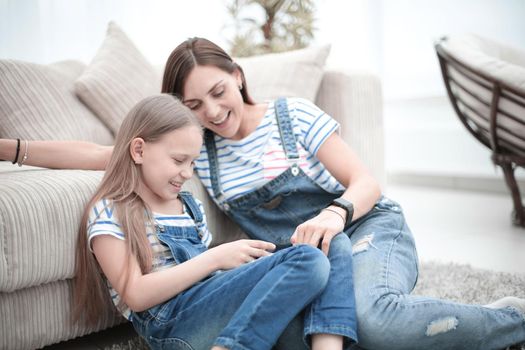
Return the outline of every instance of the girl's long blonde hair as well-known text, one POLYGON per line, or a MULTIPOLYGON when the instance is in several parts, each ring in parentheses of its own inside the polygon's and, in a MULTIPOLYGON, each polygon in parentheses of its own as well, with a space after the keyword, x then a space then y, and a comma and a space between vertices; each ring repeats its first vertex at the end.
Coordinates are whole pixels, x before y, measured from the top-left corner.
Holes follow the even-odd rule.
MULTIPOLYGON (((88 325, 97 325, 102 315, 107 314, 106 308, 110 303, 109 292, 94 255, 89 249, 87 240, 88 220, 90 214, 95 203, 104 198, 113 203, 115 214, 119 222, 127 244, 128 264, 132 256, 136 258, 143 273, 149 272, 152 264, 152 251, 146 235, 146 224, 148 220, 148 207, 137 193, 141 174, 138 166, 134 162, 130 153, 130 145, 133 139, 140 137, 146 142, 156 142, 162 135, 187 126, 194 125, 200 127, 199 123, 189 109, 173 96, 165 94, 159 94, 144 99, 132 108, 122 123, 116 137, 114 149, 103 178, 95 193, 85 208, 81 221, 77 240, 73 306, 73 318, 75 322, 81 321, 88 325)), ((126 281, 124 291, 127 285, 127 276, 126 281)))

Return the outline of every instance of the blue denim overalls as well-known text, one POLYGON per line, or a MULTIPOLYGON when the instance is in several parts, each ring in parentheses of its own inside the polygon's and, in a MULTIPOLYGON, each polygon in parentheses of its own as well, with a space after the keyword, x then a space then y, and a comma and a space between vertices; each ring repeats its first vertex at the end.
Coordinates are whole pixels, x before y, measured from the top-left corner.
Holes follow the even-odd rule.
POLYGON ((206 131, 205 140, 210 169, 210 178, 214 196, 222 208, 250 237, 260 239, 274 243, 280 248, 290 245, 290 238, 297 226, 317 215, 342 193, 330 193, 322 188, 300 169, 298 163, 300 159, 296 139, 293 130, 285 98, 275 101, 276 117, 279 127, 281 140, 287 160, 291 166, 287 170, 261 187, 245 195, 232 200, 225 200, 219 180, 218 159, 213 133, 208 130, 206 131))
MULTIPOLYGON (((224 211, 252 238, 272 242, 279 248, 290 246, 290 238, 297 226, 317 215, 324 208, 330 205, 331 201, 341 195, 327 192, 318 185, 300 169, 298 163, 300 159, 297 144, 285 99, 278 99, 275 104, 277 120, 282 144, 290 167, 281 174, 258 189, 233 200, 226 200, 220 186, 217 153, 213 134, 207 130, 205 136, 205 144, 208 155, 212 188, 215 197, 224 211)), ((332 267, 328 284, 324 292, 312 305, 305 315, 305 327, 304 334, 321 333, 342 334, 353 341, 357 340, 356 328, 355 301, 353 291, 351 247, 349 238, 343 234, 338 234, 332 241, 328 257, 332 267)))
MULTIPOLYGON (((179 197, 187 209, 189 214, 195 222, 195 226, 166 226, 156 223, 155 226, 155 231, 158 239, 169 248, 176 263, 180 264, 206 251, 207 247, 202 243, 201 238, 203 234, 200 229, 204 225, 203 220, 203 216, 199 208, 197 203, 189 192, 183 191, 179 193, 179 197)), ((169 306, 169 302, 155 306, 148 310, 149 314, 157 320, 168 321, 173 316, 173 311, 169 306)))
MULTIPOLYGON (((301 245, 284 249, 233 269, 211 274, 165 302, 141 312, 132 312, 130 319, 137 332, 144 337, 152 349, 189 350, 210 349, 214 344, 233 349, 269 350, 290 321, 324 290, 330 274, 330 265, 326 256, 317 249, 306 245, 301 245), (284 303, 287 307, 284 311, 280 303, 284 303)), ((156 233, 159 239, 169 247, 177 263, 180 264, 204 252, 206 248, 202 243, 200 237, 204 223, 202 214, 194 198, 188 192, 181 192, 179 196, 195 222, 195 226, 186 227, 162 225, 156 224, 156 233)))
POLYGON ((203 243, 201 239, 204 233, 202 230, 204 226, 203 216, 196 201, 189 192, 182 191, 178 195, 188 210, 189 214, 195 222, 195 226, 184 227, 164 226, 157 223, 156 228, 157 236, 159 240, 169 247, 177 264, 182 263, 198 255, 206 250, 207 248, 203 243))

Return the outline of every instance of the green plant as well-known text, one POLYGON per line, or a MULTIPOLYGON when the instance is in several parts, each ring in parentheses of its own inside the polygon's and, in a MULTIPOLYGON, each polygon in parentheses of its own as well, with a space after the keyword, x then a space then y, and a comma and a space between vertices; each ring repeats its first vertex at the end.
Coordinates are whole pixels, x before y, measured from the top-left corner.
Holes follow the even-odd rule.
POLYGON ((308 45, 314 36, 314 14, 315 8, 313 0, 231 0, 227 6, 228 11, 233 20, 234 33, 233 38, 230 42, 231 46, 230 53, 237 57, 242 57, 272 52, 279 52, 302 48, 308 45))

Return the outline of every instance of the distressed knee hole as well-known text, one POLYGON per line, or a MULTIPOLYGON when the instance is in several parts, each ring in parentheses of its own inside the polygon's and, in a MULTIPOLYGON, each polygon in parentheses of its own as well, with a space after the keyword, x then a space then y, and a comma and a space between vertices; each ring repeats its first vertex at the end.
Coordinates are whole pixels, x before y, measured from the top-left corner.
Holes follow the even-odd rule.
POLYGON ((458 325, 458 319, 455 317, 445 317, 447 318, 443 318, 433 321, 427 326, 426 333, 427 336, 434 336, 438 334, 445 333, 452 330, 456 329, 458 325))
POLYGON ((352 254, 355 254, 367 251, 370 247, 370 246, 374 247, 373 242, 374 234, 372 233, 367 235, 355 243, 352 247, 352 254))

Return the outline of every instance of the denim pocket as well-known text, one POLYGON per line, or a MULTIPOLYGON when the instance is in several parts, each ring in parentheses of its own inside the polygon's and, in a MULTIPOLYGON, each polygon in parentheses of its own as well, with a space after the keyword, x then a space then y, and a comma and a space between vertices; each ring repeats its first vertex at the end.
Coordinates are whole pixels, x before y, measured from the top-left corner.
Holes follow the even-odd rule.
POLYGON ((206 250, 206 247, 199 238, 195 237, 181 238, 167 237, 159 235, 161 242, 169 247, 175 261, 178 264, 182 263, 200 254, 206 250))
POLYGON ((164 327, 165 323, 170 322, 177 318, 179 311, 180 306, 179 303, 178 295, 163 303, 159 304, 148 309, 146 311, 149 315, 151 319, 147 326, 151 327, 164 327))
POLYGON ((177 239, 174 246, 176 251, 171 250, 177 263, 181 263, 186 261, 200 254, 206 250, 206 248, 203 243, 199 240, 192 241, 192 239, 177 239))
POLYGON ((301 194, 292 192, 284 194, 278 194, 268 201, 257 206, 249 210, 242 223, 247 227, 247 231, 252 233, 257 238, 269 241, 281 247, 290 245, 290 238, 297 226, 309 219, 311 215, 307 210, 312 207, 306 205, 302 208, 296 203, 305 203, 298 198, 301 194))
POLYGON ((168 300, 167 302, 159 304, 148 309, 147 311, 155 321, 159 322, 163 322, 167 321, 167 319, 166 315, 164 315, 163 309, 169 302, 168 300))

